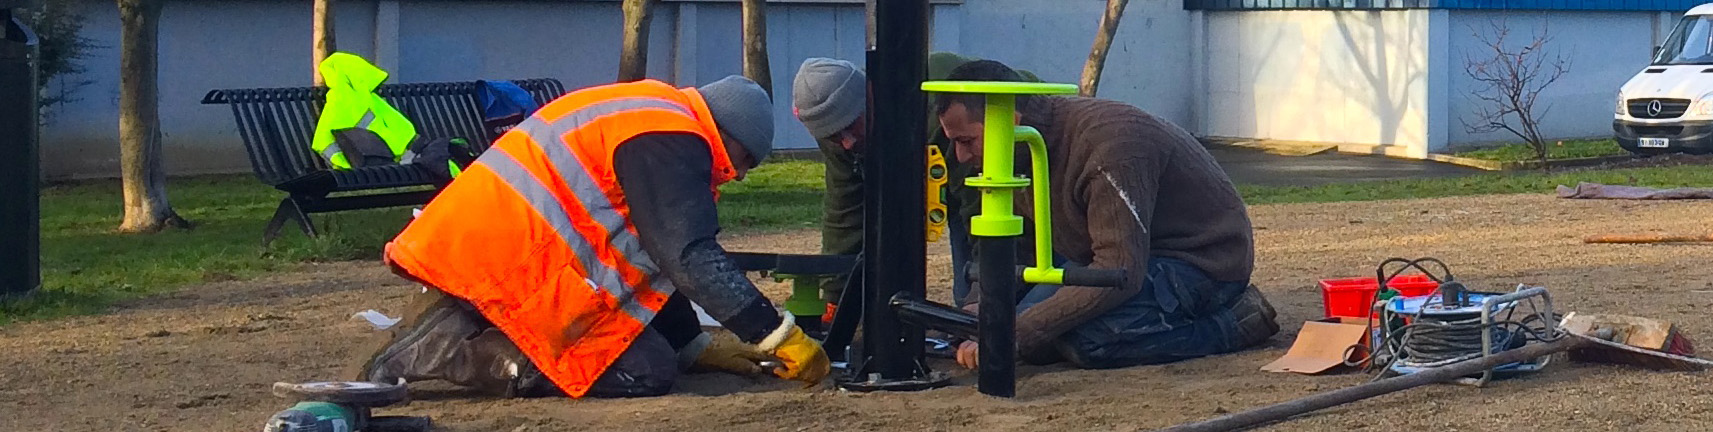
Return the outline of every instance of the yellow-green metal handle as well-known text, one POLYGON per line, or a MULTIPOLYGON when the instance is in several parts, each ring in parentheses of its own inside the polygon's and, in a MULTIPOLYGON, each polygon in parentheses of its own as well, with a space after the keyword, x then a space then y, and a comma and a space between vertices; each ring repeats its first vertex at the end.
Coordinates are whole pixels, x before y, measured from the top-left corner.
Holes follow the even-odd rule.
POLYGON ((1034 238, 1036 261, 1036 266, 1025 268, 1023 274, 1023 280, 1028 283, 1052 284, 1057 285, 1063 283, 1063 270, 1054 266, 1052 260, 1052 230, 1051 225, 1050 184, 1048 174, 1048 158, 1044 140, 1036 128, 1025 126, 1016 126, 1014 136, 1028 143, 1032 164, 1032 189, 1035 233, 1034 238))

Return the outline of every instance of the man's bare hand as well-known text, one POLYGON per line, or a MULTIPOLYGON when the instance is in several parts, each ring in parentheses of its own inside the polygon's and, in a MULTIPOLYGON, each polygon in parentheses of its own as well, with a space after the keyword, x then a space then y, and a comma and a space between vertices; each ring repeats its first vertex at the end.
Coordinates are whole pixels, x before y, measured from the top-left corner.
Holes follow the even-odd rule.
POLYGON ((956 354, 956 359, 959 364, 969 369, 973 370, 977 368, 979 355, 978 344, 973 341, 964 341, 958 348, 956 354))

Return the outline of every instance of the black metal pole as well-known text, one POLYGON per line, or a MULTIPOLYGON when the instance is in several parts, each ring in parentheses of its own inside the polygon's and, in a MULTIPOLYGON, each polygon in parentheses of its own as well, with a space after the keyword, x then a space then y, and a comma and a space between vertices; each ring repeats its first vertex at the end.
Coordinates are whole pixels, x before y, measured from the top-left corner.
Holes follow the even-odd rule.
POLYGON ((983 237, 975 239, 979 256, 981 298, 978 313, 980 324, 980 336, 978 350, 979 375, 978 390, 983 394, 1002 397, 1013 397, 1015 393, 1015 378, 1016 348, 1014 331, 1016 312, 1016 288, 1020 280, 1015 274, 1016 260, 1016 237, 983 237))
POLYGON ((862 370, 883 380, 921 380, 924 332, 920 327, 903 324, 888 305, 891 296, 902 291, 920 296, 925 294, 926 177, 926 94, 919 88, 926 76, 928 0, 883 0, 874 2, 874 43, 867 52, 866 67, 871 93, 863 167, 865 194, 864 285, 867 292, 862 351, 867 361, 862 370))
POLYGON ((37 42, 33 33, 14 12, 16 8, 25 6, 24 1, 0 0, 0 77, 0 155, 0 198, 0 298, 23 296, 35 292, 40 285, 39 248, 39 194, 37 82, 36 69, 37 42))

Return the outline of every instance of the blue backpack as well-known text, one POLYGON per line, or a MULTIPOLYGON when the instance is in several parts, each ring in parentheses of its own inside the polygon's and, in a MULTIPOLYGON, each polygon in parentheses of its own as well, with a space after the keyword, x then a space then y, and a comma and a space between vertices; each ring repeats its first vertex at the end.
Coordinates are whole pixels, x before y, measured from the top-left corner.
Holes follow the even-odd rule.
POLYGON ((509 81, 479 81, 479 98, 486 130, 496 139, 531 115, 539 106, 527 91, 509 81))

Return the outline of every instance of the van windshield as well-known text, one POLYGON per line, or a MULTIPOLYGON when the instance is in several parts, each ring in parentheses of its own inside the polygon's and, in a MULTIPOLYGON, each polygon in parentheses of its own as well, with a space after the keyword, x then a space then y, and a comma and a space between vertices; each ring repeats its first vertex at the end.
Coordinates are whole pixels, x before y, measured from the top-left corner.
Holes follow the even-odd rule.
POLYGON ((1653 60, 1653 65, 1704 65, 1713 64, 1713 16, 1687 16, 1681 19, 1653 60))

